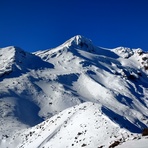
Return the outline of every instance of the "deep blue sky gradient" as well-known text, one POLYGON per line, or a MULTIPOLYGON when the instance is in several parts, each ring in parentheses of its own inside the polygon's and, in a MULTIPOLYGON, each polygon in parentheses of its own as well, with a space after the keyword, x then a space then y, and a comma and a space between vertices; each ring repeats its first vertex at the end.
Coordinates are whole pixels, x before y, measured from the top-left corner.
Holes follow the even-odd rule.
POLYGON ((119 46, 123 46, 132 48, 136 48, 140 47, 144 50, 148 51, 148 0, 0 0, 0 48, 3 47, 12 45, 21 47, 25 50, 30 52, 56 47, 75 35, 79 34, 91 39, 95 45, 109 48, 113 48, 119 46))

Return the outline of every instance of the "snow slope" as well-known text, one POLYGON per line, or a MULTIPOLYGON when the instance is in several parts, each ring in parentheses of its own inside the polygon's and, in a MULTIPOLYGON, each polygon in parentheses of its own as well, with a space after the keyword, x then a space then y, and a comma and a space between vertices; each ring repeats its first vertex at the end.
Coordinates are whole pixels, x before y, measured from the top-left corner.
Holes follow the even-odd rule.
POLYGON ((88 147, 92 148, 99 147, 108 147, 116 141, 120 141, 120 146, 128 141, 133 141, 134 137, 140 137, 142 141, 146 142, 147 140, 141 137, 142 130, 148 126, 148 78, 147 74, 148 64, 148 54, 140 49, 131 49, 123 47, 119 47, 114 49, 107 49, 95 46, 90 40, 82 36, 78 35, 70 39, 61 45, 53 49, 48 50, 38 51, 32 54, 26 52, 19 48, 13 47, 0 48, 0 113, 0 121, 1 125, 0 130, 0 147, 4 148, 9 147, 23 147, 27 148, 46 147, 60 148, 73 147, 88 147))
POLYGON ((117 125, 112 121, 103 113, 102 108, 103 108, 101 105, 92 103, 90 102, 86 102, 88 103, 83 103, 74 107, 69 108, 54 116, 40 124, 32 128, 25 130, 20 133, 22 134, 18 133, 13 137, 14 140, 8 138, 10 142, 5 143, 7 142, 3 139, 1 147, 5 146, 20 147, 28 148, 37 147, 48 147, 52 148, 57 147, 55 148, 68 147, 92 147, 103 146, 107 147, 115 140, 120 139, 121 142, 130 139, 131 135, 127 130, 123 129, 121 130, 119 125, 117 125))

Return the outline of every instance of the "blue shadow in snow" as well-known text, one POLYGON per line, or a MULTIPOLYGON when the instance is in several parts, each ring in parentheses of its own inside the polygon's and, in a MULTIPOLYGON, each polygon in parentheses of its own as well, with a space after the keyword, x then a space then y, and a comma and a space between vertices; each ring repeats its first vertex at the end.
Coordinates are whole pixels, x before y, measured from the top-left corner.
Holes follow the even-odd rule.
POLYGON ((79 77, 78 75, 80 74, 71 73, 73 74, 67 74, 58 76, 57 81, 62 84, 65 85, 72 86, 72 83, 77 81, 79 77))
POLYGON ((106 115, 114 122, 118 124, 121 128, 125 128, 126 129, 133 133, 141 133, 144 128, 146 128, 146 125, 145 125, 140 121, 138 119, 135 121, 135 125, 132 123, 124 117, 120 115, 105 107, 102 107, 102 112, 106 115), (136 125, 139 125, 140 127, 137 126, 136 125))
POLYGON ((33 126, 34 126, 44 121, 43 118, 41 118, 38 114, 40 110, 39 106, 38 106, 32 101, 28 99, 27 100, 27 96, 26 99, 24 95, 24 97, 21 97, 15 93, 13 91, 9 90, 10 96, 13 96, 15 99, 16 97, 17 103, 15 107, 14 114, 17 119, 21 122, 32 127, 33 126))

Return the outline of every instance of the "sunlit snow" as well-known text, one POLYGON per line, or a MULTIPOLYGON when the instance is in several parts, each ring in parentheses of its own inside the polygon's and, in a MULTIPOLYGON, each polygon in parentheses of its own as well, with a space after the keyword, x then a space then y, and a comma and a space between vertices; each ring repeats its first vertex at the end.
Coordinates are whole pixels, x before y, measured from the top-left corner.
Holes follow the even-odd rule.
POLYGON ((146 148, 148 144, 148 137, 141 134, 143 129, 148 127, 148 54, 140 49, 132 49, 125 47, 118 47, 114 49, 108 49, 95 46, 90 40, 82 36, 78 35, 70 39, 61 45, 52 49, 40 51, 33 53, 28 53, 17 47, 6 47, 0 49, 0 148, 76 148, 82 147, 93 148, 107 148, 113 144, 117 144, 119 148, 125 147, 142 148, 146 148))

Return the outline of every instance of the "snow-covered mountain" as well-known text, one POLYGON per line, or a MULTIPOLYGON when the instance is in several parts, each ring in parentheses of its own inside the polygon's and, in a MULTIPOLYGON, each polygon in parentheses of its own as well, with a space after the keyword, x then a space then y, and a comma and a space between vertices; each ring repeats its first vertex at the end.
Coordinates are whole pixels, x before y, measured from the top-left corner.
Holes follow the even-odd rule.
POLYGON ((56 48, 40 51, 33 53, 28 53, 17 47, 6 47, 0 49, 0 136, 0 147, 3 148, 50 148, 76 148, 81 147, 94 148, 113 147, 118 144, 118 147, 128 147, 128 145, 134 145, 146 147, 148 139, 141 135, 142 131, 148 127, 148 54, 140 49, 133 49, 122 47, 118 47, 114 49, 108 49, 96 46, 88 39, 82 36, 77 35, 56 48))

